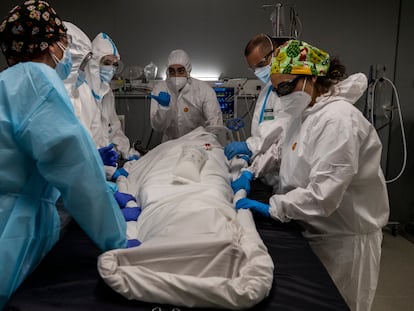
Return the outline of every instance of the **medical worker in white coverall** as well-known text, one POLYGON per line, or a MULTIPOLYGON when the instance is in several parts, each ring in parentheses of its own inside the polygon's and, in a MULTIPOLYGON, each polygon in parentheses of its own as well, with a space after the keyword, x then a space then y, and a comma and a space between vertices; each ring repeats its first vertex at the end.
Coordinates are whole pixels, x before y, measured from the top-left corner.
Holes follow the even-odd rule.
POLYGON ((167 79, 158 83, 153 87, 152 95, 150 116, 153 129, 163 133, 163 141, 175 139, 186 134, 200 126, 223 126, 222 112, 215 93, 212 87, 205 82, 194 78, 190 76, 192 66, 188 54, 182 50, 173 50, 168 57, 167 79))
POLYGON ((276 119, 278 110, 280 110, 279 102, 279 97, 272 91, 273 87, 270 78, 270 73, 272 57, 276 48, 275 42, 267 34, 258 34, 251 39, 247 44, 245 48, 244 54, 250 70, 252 70, 257 78, 262 81, 264 85, 260 93, 256 102, 251 124, 251 136, 244 141, 238 142, 232 142, 225 146, 224 152, 228 160, 232 159, 235 155, 246 155, 250 158, 263 151, 263 142, 268 133, 272 131, 272 121, 276 119))
POLYGON ((99 33, 92 42, 92 56, 85 68, 86 76, 86 80, 92 91, 93 96, 97 102, 100 113, 103 138, 106 145, 113 144, 124 159, 128 159, 132 155, 138 155, 138 152, 134 150, 131 146, 129 139, 122 130, 121 123, 117 114, 115 104, 115 97, 111 88, 110 84, 120 60, 120 55, 112 39, 106 33, 99 33))
POLYGON ((370 310, 374 298, 378 280, 381 253, 382 229, 387 223, 389 214, 389 206, 386 185, 380 165, 382 145, 375 129, 354 105, 367 88, 367 77, 360 72, 345 78, 345 67, 336 59, 331 59, 327 53, 302 41, 290 40, 278 49, 272 63, 271 80, 276 92, 280 97, 282 111, 291 119, 286 129, 282 150, 279 191, 271 197, 268 205, 245 197, 236 202, 236 209, 247 208, 266 216, 284 222, 295 220, 304 228, 303 234, 309 241, 312 248, 324 264, 337 287, 352 310, 365 311, 370 310))
POLYGON ((76 115, 87 130, 98 148, 105 147, 107 143, 104 139, 101 123, 101 117, 97 102, 94 98, 90 87, 86 81, 85 67, 92 56, 92 42, 84 32, 78 27, 72 23, 65 21, 64 24, 67 29, 67 33, 72 37, 72 42, 69 49, 72 57, 72 68, 68 78, 63 81, 73 104, 76 115))

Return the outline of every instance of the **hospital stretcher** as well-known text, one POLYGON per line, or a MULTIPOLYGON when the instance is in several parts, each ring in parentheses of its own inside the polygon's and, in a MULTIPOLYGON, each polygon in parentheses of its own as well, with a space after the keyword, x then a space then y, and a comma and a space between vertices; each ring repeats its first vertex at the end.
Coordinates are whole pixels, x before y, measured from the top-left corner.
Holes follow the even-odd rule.
MULTIPOLYGON (((4 311, 53 311, 66 310, 89 311, 93 310, 108 311, 150 311, 158 306, 163 310, 172 310, 174 306, 136 301, 131 301, 116 293, 103 282, 96 269, 96 261, 99 251, 79 227, 73 221, 69 226, 68 231, 29 278, 22 285, 11 298, 4 311)), ((249 310, 256 311, 272 311, 283 310, 300 311, 349 310, 341 296, 320 261, 312 251, 297 227, 292 224, 281 224, 268 220, 260 219, 256 221, 258 230, 274 261, 275 265, 273 285, 269 296, 249 310)), ((191 310, 188 308, 177 307, 181 310, 191 310)), ((203 311, 207 309, 190 309, 203 311)))
POLYGON ((230 193, 222 152, 219 147, 211 149, 205 154, 208 159, 199 176, 188 174, 191 167, 187 165, 180 175, 180 169, 171 170, 171 163, 186 164, 177 155, 180 151, 198 144, 199 140, 215 144, 208 133, 196 131, 180 141, 166 143, 149 157, 143 157, 137 165, 131 164, 129 180, 121 187, 140 199, 145 208, 137 221, 128 223, 127 234, 143 242, 138 248, 111 251, 101 254, 78 226, 72 222, 67 232, 34 272, 22 285, 12 297, 4 310, 139 310, 189 310, 185 306, 199 306, 198 310, 227 309, 270 310, 349 310, 323 266, 302 236, 299 229, 294 223, 284 224, 257 216, 253 218, 249 211, 236 213, 232 207, 230 193), (196 224, 189 224, 188 219, 196 224))

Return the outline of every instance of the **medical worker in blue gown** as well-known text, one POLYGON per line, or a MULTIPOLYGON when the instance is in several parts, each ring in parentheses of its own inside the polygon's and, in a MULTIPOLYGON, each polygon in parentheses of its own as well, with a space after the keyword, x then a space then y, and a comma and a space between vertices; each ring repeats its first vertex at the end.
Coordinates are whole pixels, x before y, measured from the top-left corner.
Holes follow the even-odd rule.
POLYGON ((70 40, 60 19, 54 10, 44 1, 28 1, 15 7, 0 24, 0 46, 10 67, 0 73, 0 275, 0 310, 10 296, 37 265, 59 239, 60 222, 55 205, 56 200, 60 194, 66 209, 102 251, 127 247, 126 230, 126 223, 110 189, 106 185, 102 161, 92 140, 75 116, 73 108, 62 81, 70 73, 71 61, 68 47, 70 40))

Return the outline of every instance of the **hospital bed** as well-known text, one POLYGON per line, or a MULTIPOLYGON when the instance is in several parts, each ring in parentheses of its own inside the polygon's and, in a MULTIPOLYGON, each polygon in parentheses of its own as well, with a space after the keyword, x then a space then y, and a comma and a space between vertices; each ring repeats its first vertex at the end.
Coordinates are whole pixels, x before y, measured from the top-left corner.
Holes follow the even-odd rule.
POLYGON ((162 144, 136 163, 127 163, 126 168, 130 173, 127 179, 122 179, 118 185, 121 190, 137 197, 144 210, 137 220, 128 222, 127 234, 130 239, 139 239, 142 243, 139 247, 109 251, 101 255, 75 222, 71 224, 67 232, 32 275, 27 279, 12 297, 5 310, 162 310, 213 309, 284 310, 349 310, 324 268, 294 224, 282 224, 272 220, 255 217, 247 210, 236 212, 232 207, 232 193, 221 147, 210 133, 200 129, 178 140, 162 144))

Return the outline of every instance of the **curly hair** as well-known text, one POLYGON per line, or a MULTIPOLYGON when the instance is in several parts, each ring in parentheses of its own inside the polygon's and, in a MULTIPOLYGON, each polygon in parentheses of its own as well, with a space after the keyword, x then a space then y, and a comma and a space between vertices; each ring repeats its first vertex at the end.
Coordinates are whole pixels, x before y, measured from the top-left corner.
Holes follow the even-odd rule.
POLYGON ((338 58, 334 57, 330 59, 330 63, 329 68, 325 76, 318 76, 316 82, 315 81, 314 86, 317 96, 328 92, 332 87, 334 85, 343 80, 347 77, 346 71, 346 67, 342 64, 338 58))

